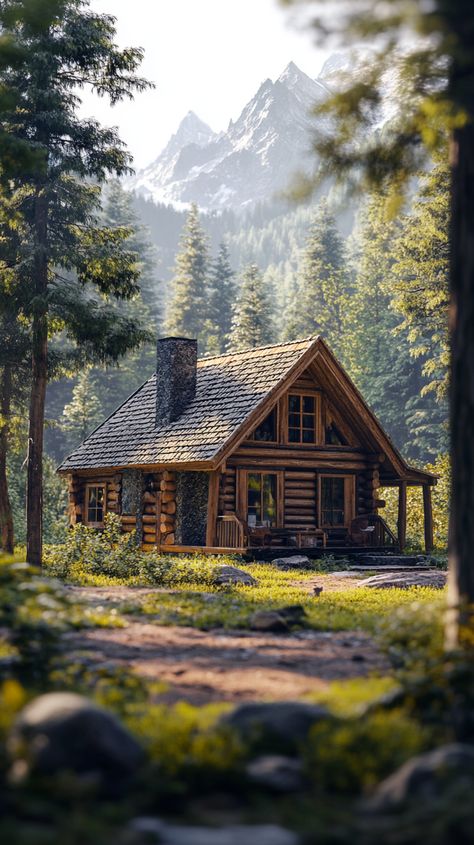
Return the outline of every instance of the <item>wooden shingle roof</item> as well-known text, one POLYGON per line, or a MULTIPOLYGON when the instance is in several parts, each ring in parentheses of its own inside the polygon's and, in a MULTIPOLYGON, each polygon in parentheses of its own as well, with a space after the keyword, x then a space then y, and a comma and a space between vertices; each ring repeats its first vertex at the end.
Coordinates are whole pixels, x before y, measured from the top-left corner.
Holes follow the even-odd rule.
POLYGON ((314 351, 317 337, 247 350, 199 360, 197 366, 197 385, 195 397, 181 417, 163 428, 155 427, 156 375, 152 376, 76 449, 58 468, 61 473, 75 470, 165 465, 196 465, 203 468, 210 466, 229 441, 236 437, 247 421, 290 375, 296 374, 306 366, 314 351))

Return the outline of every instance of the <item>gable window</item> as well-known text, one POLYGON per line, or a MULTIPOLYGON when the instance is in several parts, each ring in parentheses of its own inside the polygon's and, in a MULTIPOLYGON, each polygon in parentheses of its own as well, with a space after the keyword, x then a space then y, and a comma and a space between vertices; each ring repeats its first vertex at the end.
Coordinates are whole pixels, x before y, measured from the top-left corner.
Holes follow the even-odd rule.
POLYGON ((325 443, 328 445, 334 445, 338 446, 347 445, 347 443, 344 439, 335 425, 332 423, 326 427, 325 434, 325 443))
POLYGON ((277 523, 277 475, 274 473, 248 473, 247 480, 247 522, 250 527, 262 526, 271 527, 276 527, 277 523))
POLYGON ((250 439, 260 442, 276 442, 277 438, 276 434, 277 422, 277 413, 275 407, 253 432, 250 439))
POLYGON ((290 394, 288 398, 288 442, 302 444, 316 444, 316 424, 317 400, 314 395, 294 394, 290 394))
POLYGON ((88 484, 86 487, 85 506, 86 524, 92 527, 103 527, 105 510, 105 484, 88 484))

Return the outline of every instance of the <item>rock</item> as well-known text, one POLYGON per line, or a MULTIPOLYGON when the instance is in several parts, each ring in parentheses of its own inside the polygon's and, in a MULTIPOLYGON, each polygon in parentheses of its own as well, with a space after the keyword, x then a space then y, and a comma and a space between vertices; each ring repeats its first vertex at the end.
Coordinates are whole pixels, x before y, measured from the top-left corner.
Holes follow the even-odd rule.
POLYGON ((235 567, 227 565, 222 565, 217 567, 216 566, 214 581, 215 585, 224 585, 241 584, 250 586, 254 586, 258 583, 256 579, 248 573, 235 567))
POLYGON ((304 555, 294 555, 283 558, 278 558, 271 561, 272 565, 281 570, 287 571, 295 569, 313 569, 314 565, 308 557, 304 555))
POLYGON ((141 835, 144 843, 151 843, 156 842, 162 845, 299 845, 300 839, 296 834, 277 825, 270 824, 262 825, 231 825, 221 828, 186 826, 168 824, 158 819, 144 817, 133 820, 130 824, 130 828, 133 833, 141 835))
POLYGON ((259 611, 251 615, 249 622, 250 629, 252 630, 266 632, 288 632, 290 629, 288 622, 280 615, 278 611, 259 611))
POLYGON ((304 785, 304 780, 302 772, 302 764, 299 759, 278 755, 266 755, 257 758, 249 763, 246 768, 246 773, 249 780, 258 785, 275 792, 287 793, 299 791, 304 785))
POLYGON ((118 781, 127 779, 136 771, 144 756, 142 748, 114 716, 82 696, 65 692, 56 692, 43 695, 30 702, 19 715, 8 738, 8 750, 15 762, 24 761, 26 771, 34 771, 48 775, 67 770, 84 775, 94 775, 109 782, 115 787, 118 781))
POLYGON ((409 802, 424 802, 431 807, 436 807, 437 802, 451 785, 466 785, 467 793, 472 792, 474 785, 474 747, 463 744, 450 744, 417 756, 411 759, 390 776, 380 783, 371 797, 363 802, 362 808, 365 812, 379 814, 396 811, 409 802))
POLYGON ((250 618, 249 623, 252 630, 260 631, 279 632, 288 632, 292 626, 302 624, 306 615, 304 608, 300 605, 292 605, 277 610, 261 611, 255 612, 250 618))
POLYGON ((432 570, 428 571, 393 572, 372 576, 358 582, 357 587, 384 588, 392 588, 407 589, 411 587, 430 587, 438 589, 442 589, 446 585, 447 575, 445 572, 438 570, 432 570))
POLYGON ((312 725, 321 720, 331 718, 330 714, 324 707, 296 701, 284 701, 264 703, 243 703, 230 712, 222 715, 221 722, 236 731, 244 742, 271 751, 293 752, 305 740, 312 725))

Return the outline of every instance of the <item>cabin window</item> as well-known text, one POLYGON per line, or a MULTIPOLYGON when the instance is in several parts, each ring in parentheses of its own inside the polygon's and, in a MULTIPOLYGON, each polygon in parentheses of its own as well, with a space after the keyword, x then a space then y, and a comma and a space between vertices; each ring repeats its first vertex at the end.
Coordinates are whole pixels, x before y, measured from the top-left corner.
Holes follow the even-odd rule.
POLYGON ((348 445, 344 439, 340 433, 338 429, 334 424, 330 424, 330 425, 326 427, 325 434, 325 441, 326 445, 333 445, 337 446, 348 445))
POLYGON ((94 527, 103 527, 104 523, 105 503, 105 484, 91 484, 86 486, 86 496, 85 503, 86 521, 87 525, 94 527))
POLYGON ((276 408, 274 408, 255 430, 251 436, 252 440, 260 442, 276 442, 277 438, 276 434, 277 422, 277 417, 276 408))
POLYGON ((277 526, 277 475, 272 473, 248 473, 247 498, 247 522, 250 527, 262 526, 273 527, 277 526))
POLYGON ((316 424, 317 402, 315 395, 290 394, 288 398, 288 442, 300 444, 314 444, 316 441, 316 424))

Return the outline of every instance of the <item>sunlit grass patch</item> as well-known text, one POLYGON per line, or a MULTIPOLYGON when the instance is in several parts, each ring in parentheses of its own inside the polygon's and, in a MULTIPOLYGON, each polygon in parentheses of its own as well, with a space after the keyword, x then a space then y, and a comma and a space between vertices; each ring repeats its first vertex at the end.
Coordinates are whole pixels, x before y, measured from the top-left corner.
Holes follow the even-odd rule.
POLYGON ((392 676, 354 678, 331 682, 326 689, 318 690, 305 697, 309 701, 326 706, 333 714, 339 717, 353 717, 363 712, 368 705, 378 700, 386 694, 398 689, 398 682, 392 676))

